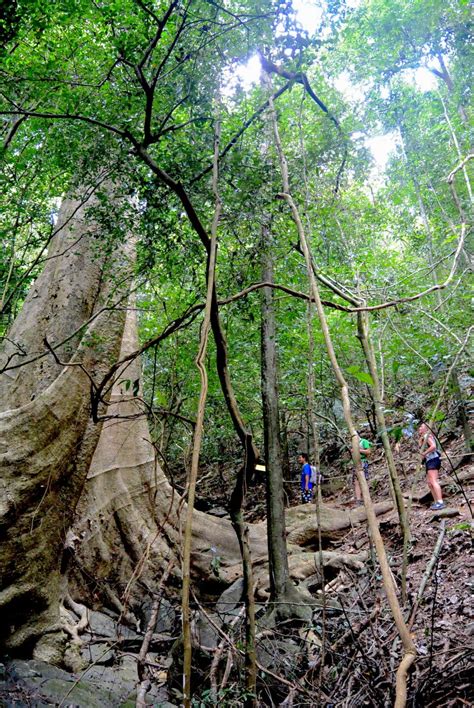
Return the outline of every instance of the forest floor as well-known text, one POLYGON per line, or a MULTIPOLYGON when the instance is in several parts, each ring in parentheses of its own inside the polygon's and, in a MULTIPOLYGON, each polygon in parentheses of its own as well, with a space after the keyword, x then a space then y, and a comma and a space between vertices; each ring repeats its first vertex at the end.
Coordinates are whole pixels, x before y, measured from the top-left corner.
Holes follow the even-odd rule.
MULTIPOLYGON (((351 707, 393 705, 393 677, 401 657, 401 649, 381 586, 380 578, 365 524, 360 523, 324 543, 324 548, 340 555, 367 559, 358 569, 345 564, 327 569, 311 588, 318 600, 310 623, 292 622, 269 628, 260 623, 265 614, 263 604, 257 607, 257 628, 261 638, 258 651, 261 673, 259 705, 351 707)), ((397 462, 402 472, 402 489, 408 504, 411 533, 404 609, 419 655, 410 677, 408 706, 473 706, 474 695, 471 680, 474 637, 472 515, 474 504, 474 464, 463 464, 454 473, 446 460, 441 476, 446 509, 433 513, 423 474, 417 482, 418 458, 408 447, 400 452, 397 462)), ((75 674, 38 662, 17 660, 0 663, 0 704, 1 708, 56 705, 88 707, 135 706, 138 681, 136 667, 143 632, 127 627, 117 628, 116 617, 106 610, 90 614, 90 626, 84 635, 83 657, 88 656, 88 668, 75 674)), ((152 679, 145 703, 161 707, 179 705, 180 666, 170 650, 171 641, 179 635, 179 597, 164 598, 155 642, 148 656, 152 679)), ((338 509, 354 509, 350 467, 344 459, 332 465, 323 484, 323 504, 338 509)), ((224 516, 232 478, 232 464, 220 468, 218 476, 209 474, 199 488, 199 508, 224 516)), ((378 517, 396 585, 401 593, 403 546, 394 509, 378 517)), ((226 650, 221 663, 229 668, 227 687, 216 696, 221 706, 241 706, 243 701, 239 679, 241 668, 238 650, 226 650)), ((209 671, 219 643, 208 634, 202 645, 195 652, 196 682, 208 687, 209 671)), ((376 454, 370 469, 370 486, 374 502, 390 499, 384 459, 376 454)), ((249 489, 247 514, 253 522, 265 518, 264 485, 262 481, 249 489)), ((299 467, 294 467, 294 479, 287 480, 286 488, 289 506, 299 505, 299 467)), ((462 455, 461 439, 453 438, 445 447, 454 467, 462 455)), ((238 648, 242 639, 242 628, 232 620, 224 626, 238 648)), ((197 706, 213 705, 209 692, 201 691, 197 706)), ((240 597, 237 592, 233 617, 237 617, 240 597)))
MULTIPOLYGON (((419 656, 411 680, 412 693, 410 705, 429 706, 456 706, 473 705, 474 693, 471 676, 474 644, 474 558, 472 553, 474 492, 474 465, 466 464, 453 471, 445 457, 440 475, 445 506, 442 512, 431 512, 432 499, 426 484, 424 472, 419 473, 418 458, 411 450, 405 450, 398 459, 398 466, 402 470, 401 485, 407 504, 411 535, 406 581, 406 612, 419 656)), ((379 517, 379 524, 397 587, 401 589, 401 577, 403 546, 398 529, 396 511, 392 510, 379 517)), ((394 632, 374 628, 374 641, 360 645, 366 657, 372 656, 372 664, 386 663, 386 668, 396 669, 394 632), (386 647, 379 646, 385 634, 386 647)), ((390 498, 384 459, 371 465, 371 485, 373 501, 390 498)), ((370 547, 365 527, 358 527, 345 537, 340 549, 347 553, 370 547)), ((328 504, 353 506, 352 491, 347 485, 338 495, 326 499, 328 504)), ((456 440, 445 449, 453 464, 462 457, 462 441, 456 440)), ((383 705, 383 692, 373 696, 362 687, 360 698, 374 705, 383 705)), ((364 603, 377 614, 377 592, 369 591, 364 603)), ((357 697, 353 695, 348 705, 358 706, 357 697)), ((366 669, 370 675, 371 669, 368 663, 366 669)))
MULTIPOLYGON (((414 444, 402 443, 396 462, 401 475, 402 491, 407 504, 411 534, 406 581, 405 615, 418 651, 416 666, 411 678, 411 706, 474 706, 474 689, 471 676, 474 672, 474 558, 473 553, 474 465, 468 462, 457 466, 464 459, 462 438, 454 437, 444 443, 443 465, 440 475, 446 509, 437 513, 430 509, 432 500, 414 444)), ((366 525, 356 526, 328 546, 343 555, 367 551, 369 561, 363 573, 356 574, 347 567, 334 577, 331 569, 326 587, 326 601, 336 600, 345 611, 326 614, 327 666, 317 681, 306 672, 304 680, 314 693, 315 683, 326 687, 317 704, 338 706, 391 705, 394 697, 387 678, 396 669, 400 656, 396 634, 381 591, 377 565, 371 562, 373 553, 366 525), (346 634, 349 646, 347 651, 340 643, 346 634)), ((350 464, 347 456, 329 466, 323 488, 323 503, 337 509, 355 509, 350 464)), ((397 587, 401 591, 403 545, 394 508, 378 517, 380 527, 397 587)), ((376 453, 371 463, 369 484, 374 502, 391 499, 384 456, 376 453)), ((263 483, 249 491, 248 514, 254 521, 265 516, 263 483)), ((298 465, 285 486, 289 506, 300 504, 299 478, 301 469, 298 465)), ((317 644, 321 649, 321 618, 313 615, 313 628, 320 635, 317 644)), ((218 485, 210 490, 214 505, 223 491, 223 485, 218 485)), ((309 647, 308 667, 312 664, 313 647, 309 647)), ((312 705, 296 698, 292 705, 312 705)))

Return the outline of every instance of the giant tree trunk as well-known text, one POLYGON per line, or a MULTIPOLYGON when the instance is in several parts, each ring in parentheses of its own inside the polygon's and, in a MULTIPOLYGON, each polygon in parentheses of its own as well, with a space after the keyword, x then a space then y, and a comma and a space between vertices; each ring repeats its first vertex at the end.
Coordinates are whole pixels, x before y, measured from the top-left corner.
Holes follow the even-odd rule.
MULTIPOLYGON (((62 205, 58 230, 50 246, 47 263, 31 290, 3 348, 2 366, 7 367, 0 380, 2 411, 0 415, 0 566, 2 570, 0 589, 0 615, 1 641, 7 650, 32 653, 40 638, 35 655, 58 661, 60 657, 55 648, 61 643, 60 605, 65 589, 61 568, 64 546, 76 508, 74 534, 68 536, 68 545, 76 546, 74 576, 84 592, 86 576, 115 581, 107 585, 114 600, 134 577, 153 584, 160 567, 179 546, 181 505, 155 460, 144 413, 136 417, 138 402, 116 383, 106 414, 113 416, 102 426, 91 421, 91 378, 98 382, 120 355, 136 347, 136 326, 134 311, 130 310, 123 339, 126 292, 110 294, 115 280, 124 281, 129 262, 122 249, 106 259, 100 246, 99 227, 86 219, 82 203, 66 199, 62 205), (52 348, 68 337, 68 342, 56 349, 56 359, 42 341, 46 338, 52 348), (113 309, 120 297, 122 305, 113 309), (20 360, 25 365, 15 368, 20 360)), ((230 582, 240 575, 240 553, 231 524, 196 512, 194 555, 195 572, 208 572, 212 545, 223 558, 223 574, 230 582)), ((252 542, 261 561, 266 555, 265 539, 254 530, 252 542)), ((138 364, 131 364, 118 378, 139 378, 138 364)))
MULTIPOLYGON (((76 592, 91 595, 105 588, 103 599, 124 602, 126 597, 132 605, 146 586, 152 590, 158 585, 162 572, 170 561, 175 561, 172 573, 178 579, 181 575, 180 547, 187 507, 172 487, 158 463, 150 437, 147 419, 140 396, 134 397, 121 381, 139 379, 140 371, 138 360, 121 371, 113 388, 103 427, 77 510, 73 531, 75 550, 71 567, 76 592), (90 587, 90 578, 94 578, 94 585, 90 587)), ((208 575, 211 562, 216 554, 220 559, 220 574, 223 582, 230 583, 241 575, 241 553, 231 522, 194 510, 191 575, 196 579, 208 575)), ((127 314, 120 359, 137 348, 136 314, 133 308, 127 314)), ((250 540, 256 561, 261 564, 267 559, 266 538, 260 526, 253 526, 250 531, 250 540)))
POLYGON ((109 283, 101 279, 107 260, 111 273, 123 265, 123 252, 107 259, 99 247, 98 226, 87 221, 84 204, 66 199, 62 206, 57 231, 50 245, 46 267, 31 288, 22 311, 12 327, 4 347, 2 365, 7 368, 0 378, 0 470, 1 477, 0 526, 0 615, 1 641, 10 651, 27 644, 32 648, 41 636, 59 633, 59 604, 62 592, 60 566, 63 546, 100 431, 90 420, 90 378, 102 376, 118 353, 125 315, 119 310, 98 314, 107 303, 109 283), (52 346, 71 336, 67 344, 58 348, 55 354, 68 365, 57 363, 42 341, 46 338, 52 346), (95 313, 97 317, 80 333, 75 334, 95 313), (11 368, 45 353, 47 354, 19 368, 11 368))

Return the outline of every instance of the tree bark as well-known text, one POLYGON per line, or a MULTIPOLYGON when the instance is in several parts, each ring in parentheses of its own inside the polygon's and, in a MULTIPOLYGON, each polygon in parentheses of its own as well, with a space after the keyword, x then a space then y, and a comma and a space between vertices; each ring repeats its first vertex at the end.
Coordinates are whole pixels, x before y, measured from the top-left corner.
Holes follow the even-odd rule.
MULTIPOLYGON (((286 541, 285 518, 283 486, 283 473, 280 434, 277 370, 276 330, 272 288, 262 288, 261 355, 261 378, 266 470, 267 512, 267 534, 268 538, 271 599, 276 605, 285 598, 289 588, 289 574, 286 541)), ((265 224, 262 228, 262 281, 273 283, 272 239, 269 226, 265 224)))
MULTIPOLYGON (((99 226, 86 220, 83 204, 66 199, 61 208, 59 229, 51 243, 47 265, 32 287, 21 312, 11 329, 3 353, 3 366, 17 367, 20 362, 31 361, 23 367, 6 369, 0 379, 2 410, 0 417, 0 464, 2 495, 0 510, 0 564, 3 570, 0 588, 0 611, 1 641, 10 652, 27 644, 33 648, 42 635, 56 635, 60 632, 59 605, 62 593, 60 564, 63 546, 101 429, 90 422, 90 396, 91 380, 104 374, 118 354, 125 313, 116 309, 111 313, 103 309, 110 301, 110 281, 104 282, 101 275, 107 264, 111 274, 124 265, 125 255, 117 253, 108 260, 98 245, 99 226), (58 346, 55 359, 42 341, 46 339, 54 346, 69 337, 67 345, 58 346), (96 318, 86 325, 92 315, 96 318)), ((54 655, 54 638, 50 636, 43 644, 49 644, 54 655)))

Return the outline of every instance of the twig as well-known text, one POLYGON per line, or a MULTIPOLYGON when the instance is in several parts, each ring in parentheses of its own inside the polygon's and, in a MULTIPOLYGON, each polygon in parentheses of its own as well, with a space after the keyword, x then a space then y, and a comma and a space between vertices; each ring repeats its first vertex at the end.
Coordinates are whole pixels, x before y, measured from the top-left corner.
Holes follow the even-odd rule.
POLYGON ((442 520, 440 526, 440 531, 432 555, 424 573, 417 593, 415 601, 408 620, 408 624, 410 628, 412 627, 419 604, 423 596, 426 586, 434 567, 438 560, 445 534, 445 520, 442 520))
POLYGON ((432 320, 439 326, 447 332, 460 344, 463 344, 460 338, 448 327, 440 320, 428 312, 421 309, 421 313, 425 316, 432 320))
MULTIPOLYGON (((136 708, 143 708, 146 704, 146 694, 151 686, 149 678, 145 673, 146 657, 156 624, 161 602, 161 595, 159 595, 153 600, 151 613, 143 641, 139 653, 137 661, 137 669, 140 682, 139 690, 137 691, 136 708)), ((168 578, 175 560, 171 559, 160 581, 158 590, 159 592, 168 578)))
MULTIPOLYGON (((220 659, 226 645, 226 639, 222 638, 220 643, 216 649, 210 668, 211 698, 213 702, 217 702, 217 679, 216 675, 220 659)), ((244 614, 245 610, 245 604, 243 604, 238 614, 234 617, 229 626, 230 628, 234 627, 244 614)), ((224 688, 223 684, 220 688, 224 688)))
POLYGON ((436 600, 438 588, 438 581, 436 573, 439 560, 439 555, 435 557, 434 568, 434 592, 431 611, 430 644, 430 649, 429 670, 428 675, 427 682, 429 685, 431 677, 433 664, 433 656, 434 634, 434 627, 436 604, 436 600))
POLYGON ((43 342, 48 351, 51 353, 55 361, 59 366, 66 367, 76 367, 83 371, 89 380, 93 391, 95 388, 95 382, 90 374, 81 362, 65 362, 61 361, 52 347, 45 336, 43 342))
POLYGON ((427 582, 436 563, 440 552, 444 537, 445 533, 445 520, 442 520, 440 526, 440 532, 431 558, 428 564, 422 579, 417 595, 416 599, 416 603, 419 603, 423 595, 427 582))

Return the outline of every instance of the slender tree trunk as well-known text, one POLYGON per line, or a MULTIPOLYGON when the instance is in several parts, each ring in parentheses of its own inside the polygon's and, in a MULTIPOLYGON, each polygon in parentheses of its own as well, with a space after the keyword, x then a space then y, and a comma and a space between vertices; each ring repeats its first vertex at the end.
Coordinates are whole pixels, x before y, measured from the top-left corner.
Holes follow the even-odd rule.
POLYGON ((245 708, 254 708, 256 701, 257 670, 255 637, 256 631, 254 585, 251 550, 249 540, 249 531, 248 526, 245 522, 243 512, 245 500, 246 486, 247 456, 253 456, 252 442, 249 437, 247 453, 237 478, 230 502, 230 513, 234 529, 237 537, 242 558, 243 576, 244 589, 243 590, 246 614, 245 651, 245 682, 248 695, 244 702, 245 708))
POLYGON ((318 679, 318 688, 317 703, 320 704, 326 653, 326 630, 327 600, 325 586, 324 556, 322 546, 321 521, 322 491, 322 485, 319 436, 319 429, 316 417, 314 363, 313 305, 310 300, 307 307, 308 321, 309 349, 308 374, 308 405, 313 455, 312 459, 318 475, 315 491, 315 504, 318 536, 319 569, 321 576, 322 610, 321 650, 318 679))
POLYGON ((310 442, 310 458, 320 473, 320 450, 319 427, 315 413, 316 409, 315 390, 314 361, 314 346, 313 323, 314 318, 313 311, 313 306, 310 301, 307 308, 308 324, 309 353, 308 368, 308 415, 310 422, 310 429, 311 433, 310 442))
MULTIPOLYGON (((449 94, 453 95, 454 91, 454 83, 444 60, 443 54, 441 52, 437 52, 437 57, 440 67, 440 71, 435 74, 441 77, 445 84, 448 90, 449 94)), ((458 108, 459 113, 464 124, 467 126, 469 125, 469 118, 467 113, 466 108, 462 103, 459 103, 458 108)))
POLYGON ((281 438, 282 460, 282 466, 283 476, 284 480, 289 478, 291 471, 289 453, 288 425, 288 417, 283 413, 281 414, 280 429, 281 438))
MULTIPOLYGON (((250 437, 253 450, 252 455, 248 457, 247 462, 251 466, 259 456, 259 452, 254 443, 252 434, 243 420, 240 412, 231 381, 228 365, 227 344, 220 322, 217 303, 217 296, 214 289, 213 296, 213 305, 211 313, 211 325, 216 347, 216 365, 221 387, 234 428, 244 450, 248 447, 248 441, 250 437)), ((249 473, 253 475, 254 467, 249 467, 249 473)))
POLYGON ((416 658, 416 649, 401 611, 395 586, 377 521, 367 482, 363 473, 357 432, 353 421, 349 395, 349 389, 336 356, 320 296, 318 283, 313 271, 311 254, 302 222, 297 208, 290 191, 287 161, 282 149, 275 110, 271 97, 268 104, 273 120, 275 141, 280 161, 283 186, 283 192, 280 196, 288 204, 299 235, 301 247, 305 258, 312 296, 315 302, 323 336, 331 364, 340 389, 346 423, 348 427, 352 445, 352 455, 367 515, 367 519, 379 562, 386 594, 405 652, 397 673, 397 687, 396 708, 402 708, 406 702, 406 683, 407 671, 416 658))
POLYGON ((215 208, 211 232, 211 238, 207 270, 207 287, 206 304, 198 354, 196 358, 196 365, 200 374, 201 385, 194 436, 191 468, 188 483, 187 508, 183 547, 182 617, 184 654, 183 659, 183 691, 185 708, 190 708, 192 691, 191 680, 191 665, 192 653, 190 611, 189 600, 191 576, 191 552, 193 517, 195 494, 204 421, 204 415, 208 389, 208 378, 205 363, 211 318, 213 296, 215 292, 215 274, 217 243, 217 232, 222 208, 222 204, 218 191, 218 167, 220 136, 220 125, 216 123, 215 134, 213 174, 213 191, 215 198, 215 208))
MULTIPOLYGON (((262 288, 262 314, 261 337, 262 365, 262 397, 265 446, 267 494, 267 531, 269 547, 270 586, 272 599, 276 604, 285 597, 288 589, 289 575, 286 541, 283 486, 283 476, 280 438, 277 372, 276 330, 272 288, 262 288)), ((265 224, 262 229, 262 279, 266 282, 273 282, 272 238, 269 226, 265 224)))
MULTIPOLYGON (((442 104, 444 114, 447 125, 448 125, 453 143, 455 146, 456 152, 459 162, 462 162, 463 158, 463 154, 462 154, 457 136, 447 110, 446 104, 441 94, 442 93, 438 93, 440 100, 442 104)), ((465 182, 471 204, 472 204, 473 200, 473 194, 469 176, 467 169, 465 165, 461 167, 465 182)))
POLYGON ((472 436, 472 429, 466 410, 466 402, 463 395, 459 381, 459 379, 456 368, 451 373, 451 379, 454 395, 457 402, 457 414, 460 425, 461 424, 463 431, 464 443, 464 447, 466 454, 472 454, 474 447, 472 436))
POLYGON ((408 548, 410 537, 410 530, 398 473, 396 469, 394 458, 387 431, 379 380, 374 351, 369 336, 368 316, 366 312, 357 312, 358 334, 372 381, 370 388, 373 401, 378 433, 382 441, 389 473, 392 494, 394 498, 397 509, 404 542, 404 560, 402 574, 402 601, 406 603, 406 566, 408 559, 408 548))

